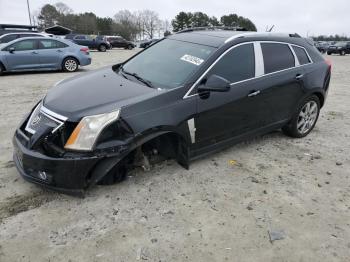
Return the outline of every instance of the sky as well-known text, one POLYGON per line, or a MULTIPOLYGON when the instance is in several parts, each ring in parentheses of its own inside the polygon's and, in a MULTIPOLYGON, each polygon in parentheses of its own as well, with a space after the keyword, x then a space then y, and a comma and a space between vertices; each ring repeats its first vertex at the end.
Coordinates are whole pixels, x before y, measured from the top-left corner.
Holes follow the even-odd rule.
MULTIPOLYGON (((161 19, 167 19, 170 21, 181 11, 191 12, 200 11, 212 16, 220 17, 225 14, 234 13, 248 18, 252 20, 260 31, 265 31, 267 26, 275 25, 274 32, 279 32, 298 33, 303 36, 308 36, 338 34, 350 36, 350 7, 349 0, 268 0, 161 0, 133 0, 129 1, 115 0, 102 1, 100 0, 60 0, 70 7, 77 13, 84 12, 94 12, 96 15, 104 17, 111 17, 120 10, 127 9, 131 11, 150 9, 159 13, 161 19)), ((26 0, 0 0, 0 23, 29 24, 26 0)), ((58 0, 29 0, 31 9, 34 14, 43 5, 48 3, 53 4, 58 0)))

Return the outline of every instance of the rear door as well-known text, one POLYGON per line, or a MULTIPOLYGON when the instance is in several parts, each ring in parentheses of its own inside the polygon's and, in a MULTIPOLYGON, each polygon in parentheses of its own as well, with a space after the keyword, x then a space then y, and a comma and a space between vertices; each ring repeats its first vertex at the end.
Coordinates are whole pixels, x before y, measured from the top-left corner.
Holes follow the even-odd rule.
POLYGON ((257 84, 259 89, 264 90, 264 98, 269 106, 265 109, 270 111, 268 112, 269 116, 267 124, 271 124, 288 120, 300 99, 303 95, 303 87, 305 75, 305 71, 296 58, 294 49, 292 49, 292 46, 286 43, 268 42, 261 42, 261 48, 264 64, 264 75, 262 76, 257 84))
POLYGON ((40 65, 38 49, 38 44, 37 40, 31 39, 27 39, 25 40, 19 41, 9 46, 7 49, 8 50, 13 47, 15 49, 12 53, 8 52, 6 55, 7 67, 11 70, 19 70, 36 69, 40 68, 40 65))
POLYGON ((39 56, 41 67, 41 68, 50 69, 60 69, 63 56, 64 56, 65 50, 65 49, 69 46, 59 41, 51 39, 40 39, 39 41, 38 39, 39 49, 39 56))

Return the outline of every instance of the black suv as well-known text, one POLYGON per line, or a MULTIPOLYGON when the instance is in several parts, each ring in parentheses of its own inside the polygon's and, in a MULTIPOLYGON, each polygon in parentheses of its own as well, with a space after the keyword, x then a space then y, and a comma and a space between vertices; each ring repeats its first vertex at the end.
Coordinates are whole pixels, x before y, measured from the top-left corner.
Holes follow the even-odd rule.
POLYGON ((106 52, 107 49, 109 49, 109 44, 106 39, 107 38, 101 37, 91 38, 93 37, 86 35, 82 35, 70 34, 65 37, 65 38, 70 40, 76 43, 76 44, 89 47, 91 49, 97 49, 97 50, 102 52, 106 52))
POLYGON ((110 43, 112 47, 121 48, 129 49, 133 49, 135 46, 135 44, 134 43, 123 38, 119 36, 110 36, 112 37, 107 37, 108 42, 110 43))
POLYGON ((350 42, 339 42, 333 45, 330 45, 327 51, 328 56, 329 55, 336 54, 343 55, 350 54, 350 42))
POLYGON ((80 193, 97 183, 107 184, 122 181, 129 170, 136 166, 147 168, 158 159, 174 158, 182 166, 188 170, 191 161, 212 152, 217 151, 243 140, 281 128, 286 135, 298 138, 304 137, 312 131, 326 99, 331 73, 331 65, 322 56, 315 47, 297 35, 248 32, 237 32, 221 30, 198 30, 191 29, 165 38, 122 63, 79 75, 57 83, 21 122, 14 136, 14 161, 21 175, 29 181, 67 193, 80 193))

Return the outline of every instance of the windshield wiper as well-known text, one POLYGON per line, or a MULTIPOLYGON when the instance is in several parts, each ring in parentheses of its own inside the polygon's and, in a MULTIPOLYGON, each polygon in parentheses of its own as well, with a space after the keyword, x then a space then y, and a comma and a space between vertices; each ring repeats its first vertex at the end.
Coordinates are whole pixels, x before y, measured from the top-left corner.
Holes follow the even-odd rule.
POLYGON ((132 73, 124 70, 123 66, 120 67, 120 68, 120 72, 121 70, 122 74, 125 74, 130 75, 137 79, 139 81, 143 83, 147 86, 153 88, 154 88, 153 84, 151 83, 152 82, 141 77, 136 73, 132 73))

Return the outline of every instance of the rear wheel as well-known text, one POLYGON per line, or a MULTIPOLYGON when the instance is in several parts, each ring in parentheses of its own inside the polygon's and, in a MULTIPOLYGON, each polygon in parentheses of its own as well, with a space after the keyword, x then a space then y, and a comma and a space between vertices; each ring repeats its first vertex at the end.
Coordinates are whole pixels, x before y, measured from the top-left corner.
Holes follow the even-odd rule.
POLYGON ((133 46, 132 45, 128 45, 127 48, 129 50, 133 49, 133 46))
POLYGON ((333 54, 332 53, 328 51, 327 54, 329 55, 333 54))
POLYGON ((311 132, 315 125, 317 121, 319 115, 320 109, 320 103, 319 99, 316 95, 312 95, 303 101, 294 114, 291 121, 284 127, 283 126, 282 130, 286 135, 297 138, 301 138, 307 136, 311 132))
POLYGON ((99 46, 98 50, 101 52, 106 52, 107 48, 106 45, 103 44, 99 46))
POLYGON ((74 72, 78 70, 79 63, 78 62, 75 58, 71 57, 67 57, 69 58, 64 59, 63 64, 63 70, 67 72, 74 72))
POLYGON ((342 50, 340 53, 340 55, 345 56, 346 54, 345 50, 342 50))

